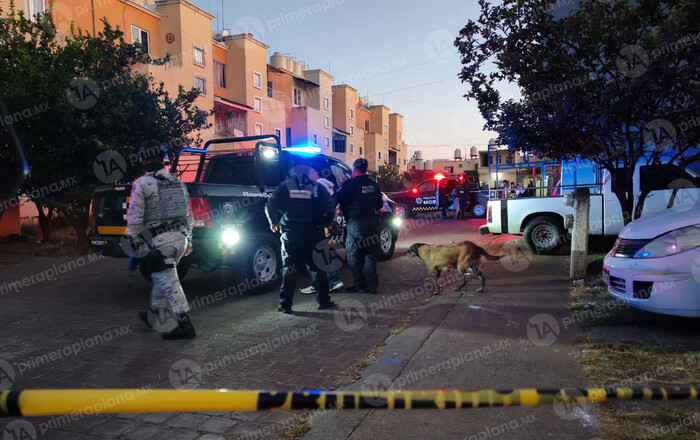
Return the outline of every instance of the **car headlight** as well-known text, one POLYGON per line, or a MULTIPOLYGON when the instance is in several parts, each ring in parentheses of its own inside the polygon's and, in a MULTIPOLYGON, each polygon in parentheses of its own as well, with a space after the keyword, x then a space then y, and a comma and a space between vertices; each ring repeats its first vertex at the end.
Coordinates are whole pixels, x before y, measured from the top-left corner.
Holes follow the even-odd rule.
POLYGON ((397 217, 395 217, 392 222, 393 222, 393 225, 397 227, 400 227, 402 222, 401 218, 397 217))
POLYGON ((240 234, 235 230, 229 229, 224 231, 223 230, 221 238, 224 244, 228 246, 231 246, 237 243, 240 239, 240 234))
POLYGON ((682 228, 671 231, 656 238, 642 248, 635 254, 635 258, 658 258, 672 255, 689 250, 694 248, 700 246, 700 226, 696 225, 682 228))

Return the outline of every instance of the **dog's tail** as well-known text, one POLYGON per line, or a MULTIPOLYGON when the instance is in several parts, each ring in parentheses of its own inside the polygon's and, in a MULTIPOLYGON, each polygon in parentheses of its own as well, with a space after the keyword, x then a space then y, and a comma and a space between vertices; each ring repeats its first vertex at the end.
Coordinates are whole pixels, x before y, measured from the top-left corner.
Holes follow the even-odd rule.
POLYGON ((481 247, 477 245, 476 247, 479 254, 486 258, 487 260, 496 261, 501 259, 506 256, 504 255, 499 255, 497 256, 489 254, 488 252, 481 247))

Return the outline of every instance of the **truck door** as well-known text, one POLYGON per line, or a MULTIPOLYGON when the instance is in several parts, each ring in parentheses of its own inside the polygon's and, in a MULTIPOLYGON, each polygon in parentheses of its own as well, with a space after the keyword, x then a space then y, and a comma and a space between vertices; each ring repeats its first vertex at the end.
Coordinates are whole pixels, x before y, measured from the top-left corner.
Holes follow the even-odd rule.
POLYGON ((434 211, 438 209, 438 181, 435 179, 430 179, 423 182, 417 186, 418 192, 415 199, 415 211, 434 211))
POLYGON ((637 197, 644 191, 650 191, 644 201, 642 216, 644 216, 665 210, 676 186, 678 189, 673 206, 677 207, 697 205, 700 201, 700 177, 689 169, 685 170, 675 165, 644 165, 639 167, 639 187, 636 193, 637 197))

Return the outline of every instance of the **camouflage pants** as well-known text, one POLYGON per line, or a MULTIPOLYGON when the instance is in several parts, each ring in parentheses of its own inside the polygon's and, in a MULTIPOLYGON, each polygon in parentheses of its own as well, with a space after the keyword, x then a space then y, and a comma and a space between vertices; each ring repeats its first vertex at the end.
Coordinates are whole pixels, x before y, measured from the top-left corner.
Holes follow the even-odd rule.
MULTIPOLYGON (((154 309, 162 309, 166 307, 166 301, 173 313, 184 313, 189 311, 188 303, 178 277, 176 268, 169 268, 160 272, 156 272, 152 274, 151 306, 154 309)), ((152 243, 155 248, 159 250, 163 256, 166 264, 173 264, 177 265, 185 250, 187 245, 187 239, 181 232, 166 232, 155 236, 152 243)))

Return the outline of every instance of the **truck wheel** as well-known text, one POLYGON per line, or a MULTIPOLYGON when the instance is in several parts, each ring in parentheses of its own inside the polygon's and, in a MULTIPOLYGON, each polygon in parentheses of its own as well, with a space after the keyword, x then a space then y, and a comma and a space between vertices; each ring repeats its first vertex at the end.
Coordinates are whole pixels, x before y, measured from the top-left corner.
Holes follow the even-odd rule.
MULTIPOLYGON (((186 276, 189 270, 190 266, 189 261, 185 258, 181 259, 181 260, 176 268, 177 270, 179 280, 182 281, 186 276)), ((146 272, 145 268, 141 265, 139 265, 139 270, 143 278, 150 283, 152 281, 151 278, 150 273, 146 272)))
POLYGON ((529 222, 524 230, 524 240, 532 252, 536 254, 542 254, 547 255, 552 254, 558 250, 565 241, 564 229, 561 223, 549 217, 536 217, 529 222))
POLYGON ((280 278, 281 270, 280 247, 277 241, 270 239, 259 242, 248 256, 246 262, 246 276, 254 291, 261 290, 275 284, 280 278))
POLYGON ((485 217, 486 213, 486 208, 481 204, 477 204, 472 207, 471 212, 473 216, 477 218, 481 218, 485 217))
POLYGON ((404 219, 407 219, 412 217, 410 209, 404 204, 397 204, 396 213, 397 216, 404 219))
POLYGON ((394 252, 395 246, 395 242, 394 235, 391 228, 389 224, 385 223, 381 223, 379 230, 379 251, 377 255, 377 261, 385 261, 390 259, 394 252))

